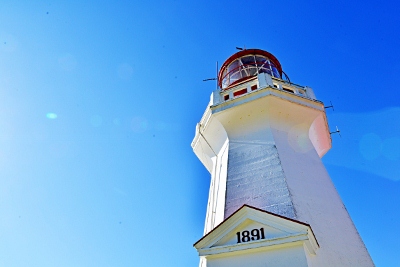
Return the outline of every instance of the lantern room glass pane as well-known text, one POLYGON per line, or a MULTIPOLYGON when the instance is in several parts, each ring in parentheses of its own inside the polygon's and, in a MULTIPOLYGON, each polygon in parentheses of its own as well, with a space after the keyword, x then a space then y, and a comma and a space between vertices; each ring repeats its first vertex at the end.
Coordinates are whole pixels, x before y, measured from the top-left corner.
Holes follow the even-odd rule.
POLYGON ((253 66, 252 66, 248 68, 249 74, 251 76, 256 76, 254 75, 258 74, 258 70, 257 67, 253 66))
POLYGON ((259 73, 266 73, 270 75, 272 75, 271 72, 272 71, 268 68, 260 68, 259 71, 259 73))
POLYGON ((235 72, 230 75, 230 82, 233 83, 233 82, 238 80, 243 77, 240 75, 240 71, 239 70, 235 72))
POLYGON ((228 87, 238 81, 243 80, 248 77, 253 77, 260 73, 267 73, 274 77, 281 78, 279 72, 276 67, 267 57, 260 55, 247 55, 236 59, 229 64, 224 71, 222 78, 222 87, 224 88, 228 87))
POLYGON ((273 76, 280 79, 281 78, 277 69, 274 65, 272 68, 273 76))
POLYGON ((247 57, 242 57, 241 60, 244 66, 248 65, 252 65, 253 63, 253 66, 255 62, 254 61, 254 57, 252 56, 245 56, 247 57))
POLYGON ((259 65, 259 67, 263 65, 267 59, 265 57, 257 56, 256 57, 256 62, 258 67, 259 65))
POLYGON ((231 72, 239 69, 240 65, 239 66, 239 61, 236 60, 234 61, 228 66, 227 71, 227 72, 231 72))

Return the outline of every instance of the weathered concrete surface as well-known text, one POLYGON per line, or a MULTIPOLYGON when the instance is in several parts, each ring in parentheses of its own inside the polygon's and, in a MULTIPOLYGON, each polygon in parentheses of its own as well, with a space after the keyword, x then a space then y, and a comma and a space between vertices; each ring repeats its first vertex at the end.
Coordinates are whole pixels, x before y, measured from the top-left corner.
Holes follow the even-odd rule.
POLYGON ((230 141, 228 160, 228 170, 226 190, 225 211, 225 219, 242 206, 246 204, 290 218, 295 219, 295 211, 290 196, 285 177, 281 164, 276 146, 273 144, 268 144, 260 142, 250 142, 230 141))

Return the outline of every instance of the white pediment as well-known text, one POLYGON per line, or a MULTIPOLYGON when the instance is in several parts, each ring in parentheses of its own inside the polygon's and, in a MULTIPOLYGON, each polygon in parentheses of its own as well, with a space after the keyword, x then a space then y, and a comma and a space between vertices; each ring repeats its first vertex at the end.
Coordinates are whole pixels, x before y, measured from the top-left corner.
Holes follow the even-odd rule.
POLYGON ((294 244, 294 242, 300 243, 304 243, 310 254, 315 254, 315 250, 318 248, 318 244, 313 234, 310 226, 304 223, 297 221, 264 211, 246 205, 241 208, 197 242, 194 246, 198 251, 200 256, 204 256, 251 249, 265 249, 294 244))

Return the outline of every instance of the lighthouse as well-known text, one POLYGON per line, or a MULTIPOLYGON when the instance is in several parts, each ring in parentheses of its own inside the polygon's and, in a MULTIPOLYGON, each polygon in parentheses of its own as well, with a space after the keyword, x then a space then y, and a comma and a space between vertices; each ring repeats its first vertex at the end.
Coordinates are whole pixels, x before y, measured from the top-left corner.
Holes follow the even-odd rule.
POLYGON ((278 59, 269 52, 258 49, 246 49, 236 53, 227 59, 221 67, 218 74, 218 89, 211 94, 210 101, 200 121, 197 125, 194 139, 191 145, 196 155, 211 175, 211 179, 203 237, 194 244, 199 254, 201 267, 235 267, 250 266, 254 267, 303 266, 323 267, 336 266, 374 266, 371 258, 333 184, 321 160, 331 147, 331 140, 324 105, 316 97, 312 88, 295 84, 287 78, 278 59))

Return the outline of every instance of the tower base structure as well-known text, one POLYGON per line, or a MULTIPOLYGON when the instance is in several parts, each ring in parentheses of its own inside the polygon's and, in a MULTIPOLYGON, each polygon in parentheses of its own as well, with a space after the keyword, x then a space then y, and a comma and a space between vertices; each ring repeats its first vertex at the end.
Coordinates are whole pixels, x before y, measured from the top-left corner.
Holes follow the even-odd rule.
POLYGON ((318 248, 318 243, 309 225, 252 207, 245 205, 233 214, 226 220, 212 231, 205 236, 194 245, 198 251, 201 258, 201 267, 241 267, 246 266, 259 267, 272 266, 293 266, 304 267, 309 266, 310 259, 315 255, 318 248))

